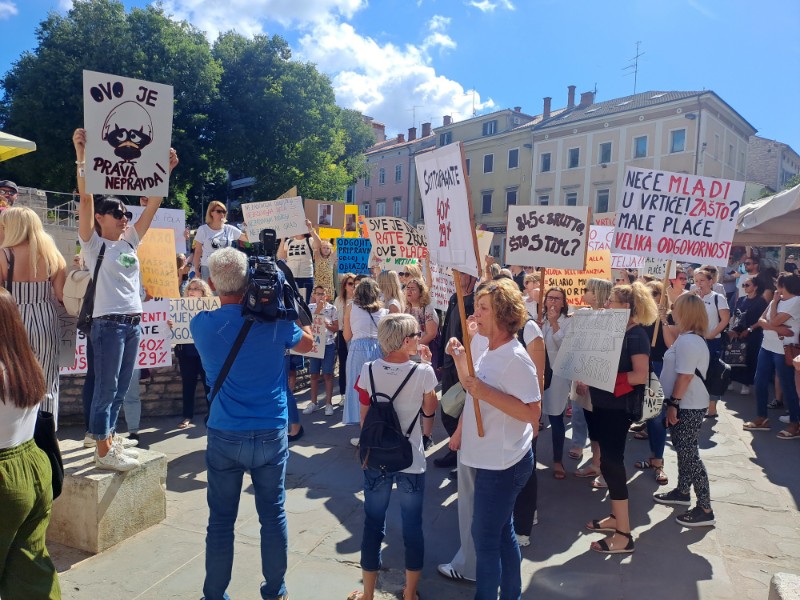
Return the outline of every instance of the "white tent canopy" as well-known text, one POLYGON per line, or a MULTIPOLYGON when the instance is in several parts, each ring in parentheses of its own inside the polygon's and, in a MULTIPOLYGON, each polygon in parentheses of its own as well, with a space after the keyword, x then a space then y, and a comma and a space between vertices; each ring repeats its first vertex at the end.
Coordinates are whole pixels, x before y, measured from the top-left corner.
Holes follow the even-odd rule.
POLYGON ((0 162, 4 161, 17 156, 36 150, 36 144, 31 141, 8 134, 0 131, 0 162))
POLYGON ((737 227, 733 242, 737 245, 764 246, 778 246, 796 244, 800 244, 800 185, 745 205, 740 211, 737 220, 737 227))

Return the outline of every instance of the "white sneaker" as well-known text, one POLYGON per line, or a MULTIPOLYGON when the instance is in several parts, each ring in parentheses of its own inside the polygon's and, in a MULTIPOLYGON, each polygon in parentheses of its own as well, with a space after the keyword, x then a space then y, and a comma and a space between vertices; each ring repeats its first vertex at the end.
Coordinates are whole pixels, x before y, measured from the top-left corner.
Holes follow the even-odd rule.
POLYGON ((538 510, 536 510, 534 514, 533 522, 533 526, 535 526, 539 524, 538 515, 538 510))
POLYGON ((469 581, 474 582, 475 580, 466 576, 459 572, 453 567, 451 563, 445 563, 437 566, 437 571, 442 575, 450 579, 462 581, 469 581))
POLYGON ((356 437, 357 438, 351 438, 350 440, 350 444, 355 447, 358 447, 360 442, 360 438, 356 437))
POLYGON ((314 402, 310 402, 308 406, 302 411, 302 414, 306 415, 313 414, 319 408, 317 404, 314 402))
POLYGON ((515 534, 519 546, 522 547, 526 547, 530 545, 530 536, 515 534))
POLYGON ((327 404, 325 408, 325 416, 332 416, 334 413, 334 408, 332 404, 327 404))
POLYGON ((782 423, 786 424, 790 424, 790 416, 788 415, 784 415, 779 417, 779 421, 782 423))
POLYGON ((750 389, 749 386, 745 385, 741 385, 741 388, 739 393, 742 395, 747 395, 750 393, 750 389))
POLYGON ((113 439, 117 439, 121 440, 121 442, 124 448, 131 448, 137 446, 139 442, 137 439, 133 439, 129 437, 125 437, 122 435, 115 434, 113 439))
POLYGON ((124 472, 131 470, 141 465, 138 461, 121 453, 118 448, 113 445, 105 457, 101 457, 95 449, 95 464, 98 469, 103 469, 124 472))
POLYGON ((96 446, 96 442, 94 438, 87 432, 85 435, 83 442, 83 447, 86 448, 92 448, 96 446))
MULTIPOLYGON (((137 459, 139 456, 139 451, 135 449, 131 446, 129 447, 125 447, 125 439, 115 435, 112 439, 112 447, 116 447, 122 454, 130 458, 137 459)), ((137 443, 136 440, 128 440, 137 443)))

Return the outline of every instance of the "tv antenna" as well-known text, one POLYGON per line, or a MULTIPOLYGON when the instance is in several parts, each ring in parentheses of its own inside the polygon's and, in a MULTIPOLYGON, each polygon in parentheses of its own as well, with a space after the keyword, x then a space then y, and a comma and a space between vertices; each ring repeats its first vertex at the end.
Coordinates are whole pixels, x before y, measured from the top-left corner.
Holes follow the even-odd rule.
POLYGON ((416 128, 416 109, 421 107, 422 109, 423 105, 413 105, 411 109, 406 109, 411 111, 412 113, 412 126, 416 128))
MULTIPOLYGON (((638 41, 636 43, 636 53, 634 57, 629 60, 633 63, 622 69, 625 70, 632 70, 632 74, 634 75, 634 83, 633 94, 636 94, 637 83, 638 77, 638 66, 639 58, 645 54, 644 52, 639 52, 641 43, 642 42, 638 41)), ((630 75, 631 73, 626 74, 630 75)))
POLYGON ((472 98, 472 117, 475 117, 477 113, 476 110, 476 91, 474 87, 465 92, 464 95, 471 94, 472 98))

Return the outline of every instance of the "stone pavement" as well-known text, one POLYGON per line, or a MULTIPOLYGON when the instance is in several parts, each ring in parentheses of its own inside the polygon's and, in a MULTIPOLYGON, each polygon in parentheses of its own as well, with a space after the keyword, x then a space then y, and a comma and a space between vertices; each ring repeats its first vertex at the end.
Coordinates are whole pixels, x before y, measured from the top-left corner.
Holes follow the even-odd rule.
MULTIPOLYGON (((651 496, 658 488, 650 472, 635 471, 633 461, 649 455, 647 442, 629 439, 625 460, 629 467, 632 523, 637 541, 634 555, 604 556, 589 551, 590 542, 602 537, 583 529, 584 522, 610 513, 606 492, 590 489, 590 480, 573 478, 558 482, 552 477, 550 431, 545 430, 539 444, 539 525, 533 529, 532 546, 522 549, 523 598, 688 600, 767 599, 770 576, 777 572, 800 573, 800 442, 776 439, 779 411, 771 411, 772 432, 744 432, 740 425, 754 416, 754 398, 728 394, 718 422, 705 422, 700 451, 709 472, 717 527, 694 530, 683 529, 673 521, 678 511, 652 502, 651 496)), ((151 421, 142 436, 143 444, 168 455, 167 520, 94 557, 56 544, 49 546, 59 569, 63 598, 70 600, 200 599, 204 572, 204 542, 207 513, 205 499, 204 426, 177 431, 178 417, 151 421)), ((363 513, 360 468, 349 441, 357 429, 340 425, 341 411, 329 418, 321 412, 302 417, 306 435, 291 447, 287 480, 289 540, 288 589, 293 600, 342 600, 360 585, 359 553, 363 513)), ((449 561, 458 546, 455 484, 429 462, 425 506, 426 557, 420 596, 440 600, 472 598, 472 586, 453 582, 437 575, 436 564, 449 561)), ((251 487, 246 476, 236 531, 236 555, 229 593, 234 600, 259 598, 259 528, 251 487)), ((397 598, 403 582, 403 553, 399 509, 391 504, 377 598, 397 598)), ((671 486, 677 482, 675 454, 668 444, 665 463, 671 486)), ((83 433, 75 428, 63 428, 61 438, 81 439, 83 433)), ((565 455, 565 466, 571 473, 576 463, 565 455)), ((438 428, 434 438, 442 440, 445 433, 438 428)), ((306 395, 300 395, 300 407, 305 406, 306 395)))

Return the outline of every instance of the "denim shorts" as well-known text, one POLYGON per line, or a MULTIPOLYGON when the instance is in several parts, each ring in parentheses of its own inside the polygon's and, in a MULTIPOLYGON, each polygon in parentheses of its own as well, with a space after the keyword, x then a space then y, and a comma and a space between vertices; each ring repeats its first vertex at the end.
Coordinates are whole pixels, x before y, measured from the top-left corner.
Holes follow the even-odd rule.
POLYGON ((326 345, 323 359, 314 358, 310 358, 309 374, 320 374, 320 368, 323 375, 332 375, 333 373, 336 356, 336 344, 334 343, 326 345))

